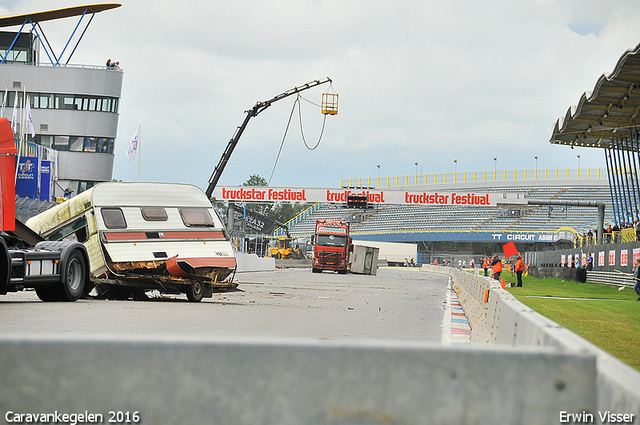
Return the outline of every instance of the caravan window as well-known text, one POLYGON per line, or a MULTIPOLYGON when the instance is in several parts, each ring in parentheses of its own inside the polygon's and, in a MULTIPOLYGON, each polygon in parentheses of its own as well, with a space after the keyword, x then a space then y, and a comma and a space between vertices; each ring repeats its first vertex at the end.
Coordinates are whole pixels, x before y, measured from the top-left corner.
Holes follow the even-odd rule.
POLYGON ((214 227, 214 223, 209 212, 207 208, 182 208, 178 210, 184 223, 187 227, 199 226, 203 226, 214 227))
POLYGON ((120 208, 102 208, 101 213, 106 227, 110 229, 124 229, 127 227, 123 212, 120 208))
POLYGON ((145 221, 167 221, 168 217, 166 212, 164 208, 141 208, 141 214, 145 221))

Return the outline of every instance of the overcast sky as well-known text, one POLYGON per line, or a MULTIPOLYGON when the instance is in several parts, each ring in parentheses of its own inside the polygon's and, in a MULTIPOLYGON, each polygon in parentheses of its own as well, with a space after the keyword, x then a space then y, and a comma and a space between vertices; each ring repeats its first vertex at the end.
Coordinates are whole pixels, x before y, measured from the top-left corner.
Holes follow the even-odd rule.
MULTIPOLYGON (((395 1, 361 0, 205 0, 144 2, 124 0, 120 8, 96 14, 71 63, 103 65, 108 57, 119 61, 124 72, 114 178, 129 181, 138 181, 138 161, 126 162, 126 145, 141 124, 141 181, 185 182, 204 187, 234 132, 257 101, 269 99, 296 86, 329 76, 333 81, 332 90, 339 94, 339 114, 328 117, 319 146, 313 152, 304 146, 296 110, 270 185, 275 186, 338 187, 341 179, 416 174, 473 171, 533 168, 548 168, 605 167, 602 150, 551 145, 549 141, 553 125, 585 91, 591 91, 601 74, 611 72, 620 56, 640 43, 640 6, 637 0, 548 0, 479 2, 470 0, 395 1)), ((220 180, 220 184, 237 186, 254 174, 269 179, 296 99, 295 95, 274 104, 250 121, 220 180)), ((318 105, 328 83, 303 92, 302 115, 305 139, 311 147, 319 140, 323 119, 318 105)), ((83 4, 67 0, 4 1, 0 14, 26 13, 83 4)), ((42 23, 45 33, 59 53, 78 18, 42 23)), ((37 111, 32 112, 37 128, 37 111)))

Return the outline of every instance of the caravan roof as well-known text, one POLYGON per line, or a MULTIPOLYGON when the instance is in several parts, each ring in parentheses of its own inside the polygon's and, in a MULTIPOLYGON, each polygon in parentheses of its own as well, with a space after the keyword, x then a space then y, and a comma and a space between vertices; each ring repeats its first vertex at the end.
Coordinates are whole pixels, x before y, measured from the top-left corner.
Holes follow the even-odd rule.
POLYGON ((150 182, 136 183, 108 182, 96 185, 91 191, 91 201, 94 206, 152 206, 175 207, 184 207, 188 206, 197 207, 212 207, 211 203, 202 190, 194 185, 170 183, 148 183, 150 182))

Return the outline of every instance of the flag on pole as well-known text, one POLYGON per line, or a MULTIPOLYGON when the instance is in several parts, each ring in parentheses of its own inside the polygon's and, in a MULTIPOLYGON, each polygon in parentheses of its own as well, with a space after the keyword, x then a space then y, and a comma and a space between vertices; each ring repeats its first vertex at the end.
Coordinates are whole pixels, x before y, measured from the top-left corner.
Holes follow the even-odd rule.
POLYGON ((7 101, 8 86, 6 86, 3 100, 0 113, 0 117, 4 118, 5 109, 7 101))
POLYGON ((33 138, 35 138, 35 133, 32 119, 31 112, 29 96, 27 94, 26 103, 26 118, 29 124, 30 131, 33 138))
POLYGON ((129 144, 126 154, 127 161, 131 161, 135 159, 136 152, 138 148, 138 146, 139 128, 138 128, 132 139, 129 144))
POLYGON ((518 254, 518 250, 513 241, 511 241, 504 245, 503 246, 503 251, 506 258, 518 254))
POLYGON ((17 113, 18 113, 17 109, 19 101, 18 94, 17 90, 15 95, 14 102, 12 120, 12 127, 14 134, 16 133, 17 129, 17 124, 18 120, 17 113))

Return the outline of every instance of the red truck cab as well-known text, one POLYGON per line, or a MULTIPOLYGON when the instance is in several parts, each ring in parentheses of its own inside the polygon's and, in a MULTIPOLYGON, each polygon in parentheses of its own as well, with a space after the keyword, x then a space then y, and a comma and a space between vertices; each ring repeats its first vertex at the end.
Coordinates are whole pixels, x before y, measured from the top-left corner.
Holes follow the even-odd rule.
POLYGON ((312 270, 315 274, 326 270, 331 270, 336 271, 341 274, 346 274, 348 269, 350 252, 352 251, 352 239, 349 235, 349 222, 325 220, 317 220, 313 241, 314 247, 312 270))

